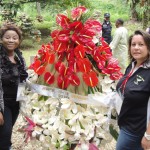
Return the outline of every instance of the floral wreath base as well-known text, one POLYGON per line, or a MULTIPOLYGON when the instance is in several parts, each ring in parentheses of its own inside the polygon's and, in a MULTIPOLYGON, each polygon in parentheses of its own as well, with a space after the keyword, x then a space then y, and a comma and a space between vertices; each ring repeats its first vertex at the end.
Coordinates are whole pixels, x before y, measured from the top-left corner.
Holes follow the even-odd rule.
MULTIPOLYGON (((30 81, 25 84, 26 85, 25 90, 20 88, 18 92, 18 100, 20 100, 21 108, 21 113, 24 117, 24 124, 21 129, 25 134, 25 142, 32 140, 39 140, 41 147, 45 150, 54 149, 65 150, 88 150, 86 149, 93 150, 97 150, 101 147, 105 146, 105 144, 110 143, 113 139, 112 135, 109 129, 111 123, 116 129, 116 121, 112 123, 113 120, 111 119, 110 115, 112 112, 112 108, 109 108, 96 102, 91 104, 85 100, 84 103, 77 103, 72 100, 65 98, 45 96, 52 93, 52 90, 56 89, 52 87, 50 91, 47 90, 47 95, 44 90, 38 89, 38 87, 45 89, 45 86, 36 84, 33 83, 37 80, 37 74, 32 70, 28 70, 29 74, 30 81)), ((112 83, 108 82, 108 78, 105 80, 103 80, 103 84, 107 85, 109 88, 112 83)))

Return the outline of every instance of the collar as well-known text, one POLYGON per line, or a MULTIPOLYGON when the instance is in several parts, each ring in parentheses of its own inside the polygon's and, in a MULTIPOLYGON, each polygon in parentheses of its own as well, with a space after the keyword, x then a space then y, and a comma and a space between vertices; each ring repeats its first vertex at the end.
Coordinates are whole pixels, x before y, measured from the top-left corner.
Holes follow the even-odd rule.
MULTIPOLYGON (((141 67, 146 69, 150 69, 150 60, 145 61, 142 65, 141 65, 137 68, 141 68, 141 67)), ((134 68, 136 63, 135 59, 133 62, 132 60, 132 68, 134 68)))

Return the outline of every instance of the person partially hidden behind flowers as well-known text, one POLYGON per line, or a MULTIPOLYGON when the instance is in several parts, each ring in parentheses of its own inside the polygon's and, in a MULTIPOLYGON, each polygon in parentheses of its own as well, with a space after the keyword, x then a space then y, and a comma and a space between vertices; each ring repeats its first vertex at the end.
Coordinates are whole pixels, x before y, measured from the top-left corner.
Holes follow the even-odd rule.
POLYGON ((121 96, 123 101, 120 113, 118 118, 118 122, 120 129, 120 133, 117 142, 116 150, 143 150, 150 149, 150 118, 148 118, 148 116, 150 117, 150 35, 147 33, 143 31, 138 30, 134 32, 134 34, 129 39, 129 53, 131 60, 131 62, 127 68, 124 75, 119 81, 116 88, 118 92, 119 92, 121 96))
POLYGON ((18 116, 19 112, 19 103, 16 99, 17 95, 18 84, 26 79, 28 75, 26 71, 26 68, 24 59, 22 56, 22 54, 18 48, 21 42, 22 33, 20 29, 14 24, 10 23, 5 23, 1 28, 0 33, 1 31, 1 39, 2 43, 0 45, 0 150, 9 150, 11 147, 11 138, 13 125, 14 125, 18 116))

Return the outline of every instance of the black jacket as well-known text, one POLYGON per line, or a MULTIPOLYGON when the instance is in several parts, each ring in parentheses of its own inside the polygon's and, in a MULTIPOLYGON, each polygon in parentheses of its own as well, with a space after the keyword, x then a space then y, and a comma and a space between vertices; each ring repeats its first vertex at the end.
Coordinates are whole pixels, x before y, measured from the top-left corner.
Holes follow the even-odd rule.
MULTIPOLYGON (((149 62, 145 64, 144 64, 140 67, 131 75, 126 84, 124 91, 124 98, 122 106, 121 111, 118 118, 118 123, 121 128, 124 128, 133 133, 143 136, 144 132, 146 131, 147 113, 148 102, 150 95, 150 62, 149 62)), ((123 89, 121 86, 123 82, 127 77, 129 73, 134 65, 134 62, 131 63, 126 70, 125 74, 119 82, 118 81, 117 87, 117 91, 121 91, 121 93, 123 89)))
POLYGON ((102 36, 107 43, 108 43, 109 45, 112 40, 111 33, 112 29, 112 25, 111 25, 110 21, 107 21, 105 19, 102 25, 102 36))

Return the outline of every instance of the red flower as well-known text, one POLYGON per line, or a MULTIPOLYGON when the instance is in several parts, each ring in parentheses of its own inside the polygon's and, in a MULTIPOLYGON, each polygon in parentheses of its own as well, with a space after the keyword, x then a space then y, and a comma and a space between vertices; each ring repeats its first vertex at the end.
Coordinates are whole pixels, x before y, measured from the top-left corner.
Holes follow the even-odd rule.
POLYGON ((91 69, 91 65, 90 61, 86 58, 82 58, 84 59, 79 59, 77 62, 77 64, 80 72, 81 71, 82 73, 86 73, 90 71, 91 69))
POLYGON ((63 63, 59 61, 55 64, 55 68, 57 72, 58 71, 59 73, 60 68, 65 67, 63 63))
POLYGON ((83 26, 82 22, 78 21, 74 21, 76 22, 70 23, 69 28, 71 31, 78 32, 83 28, 83 26))
POLYGON ((53 31, 52 31, 50 36, 53 38, 54 41, 56 39, 59 32, 59 30, 55 30, 53 31))
POLYGON ((86 29, 87 28, 82 28, 79 33, 78 36, 81 42, 82 40, 83 43, 87 43, 92 41, 93 37, 93 36, 96 34, 91 31, 86 29))
POLYGON ((85 28, 94 33, 95 33, 95 36, 98 32, 99 34, 102 29, 102 26, 99 21, 94 20, 90 19, 86 21, 84 25, 85 28))
POLYGON ((73 33, 72 38, 71 36, 72 41, 78 45, 84 44, 83 43, 79 38, 78 34, 77 33, 73 33))
POLYGON ((59 41, 64 42, 68 42, 70 38, 69 35, 70 37, 70 31, 68 30, 62 30, 58 32, 57 37, 59 41))
POLYGON ((48 53, 47 51, 46 58, 46 62, 50 63, 48 64, 53 64, 55 60, 55 54, 53 53, 48 53))
POLYGON ((74 48, 74 53, 77 59, 84 58, 85 56, 85 49, 83 45, 78 45, 78 46, 74 48))
POLYGON ((58 55, 57 59, 58 57, 58 61, 63 61, 65 56, 65 52, 57 52, 57 57, 58 55))
POLYGON ((46 72, 44 76, 44 80, 47 82, 45 83, 52 84, 54 83, 54 76, 53 74, 52 76, 50 72, 46 72))
POLYGON ((66 42, 61 42, 60 40, 56 39, 55 39, 53 43, 54 49, 56 52, 63 52, 67 49, 68 45, 68 43, 66 42))
POLYGON ((67 89, 67 87, 68 87, 70 83, 68 77, 67 76, 63 76, 59 75, 57 79, 57 84, 59 88, 63 89, 67 89))
POLYGON ((110 75, 115 73, 116 75, 117 71, 119 73, 121 68, 118 66, 118 62, 117 59, 113 58, 109 59, 109 61, 105 68, 103 68, 102 73, 106 74, 110 74, 110 75))
POLYGON ((33 69, 38 75, 42 75, 43 74, 45 70, 45 66, 41 65, 41 61, 40 60, 36 60, 32 65, 33 69))
POLYGON ((60 14, 58 14, 56 18, 56 23, 59 25, 64 29, 68 28, 68 27, 70 23, 70 19, 64 15, 60 14))
POLYGON ((100 60, 97 64, 99 69, 102 70, 104 69, 106 65, 106 61, 102 60, 100 60))
POLYGON ((73 74, 69 77, 70 83, 74 86, 79 86, 80 84, 80 80, 77 75, 73 74))
POLYGON ((69 62, 69 67, 72 71, 73 72, 75 73, 79 71, 79 69, 77 65, 77 62, 74 60, 70 61, 69 62))
POLYGON ((119 80, 122 76, 123 74, 120 72, 116 72, 112 74, 110 74, 110 79, 113 80, 119 80))
POLYGON ((87 9, 83 6, 79 6, 81 7, 74 8, 71 12, 71 16, 73 20, 78 20, 84 12, 86 12, 87 9))
POLYGON ((58 71, 61 75, 62 76, 70 75, 72 72, 70 68, 66 67, 63 65, 62 64, 59 68, 59 71, 58 71))
POLYGON ((83 79, 86 84, 91 87, 95 87, 98 83, 98 81, 97 74, 93 71, 88 72, 83 74, 83 79))

